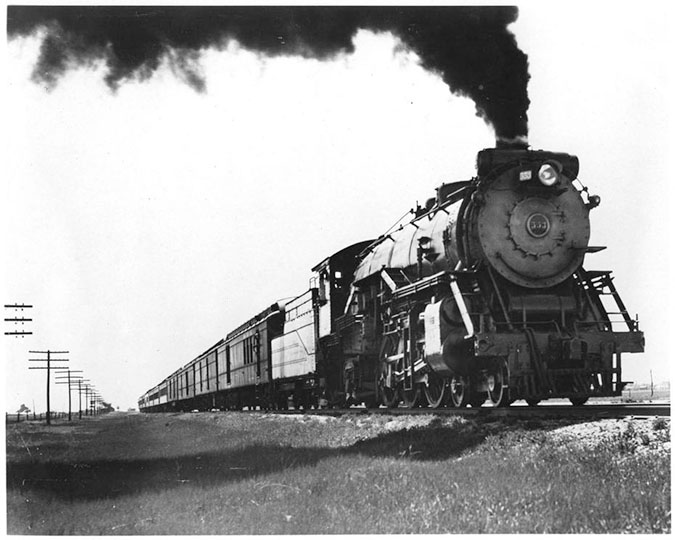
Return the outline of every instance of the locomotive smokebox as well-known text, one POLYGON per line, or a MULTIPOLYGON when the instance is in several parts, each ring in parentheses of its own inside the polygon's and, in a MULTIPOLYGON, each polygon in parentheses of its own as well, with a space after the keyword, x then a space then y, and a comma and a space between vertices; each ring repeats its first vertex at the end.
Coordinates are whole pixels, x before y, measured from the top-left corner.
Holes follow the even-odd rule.
POLYGON ((518 136, 513 138, 498 138, 496 141, 496 149, 502 149, 525 150, 529 147, 528 141, 526 136, 518 136))

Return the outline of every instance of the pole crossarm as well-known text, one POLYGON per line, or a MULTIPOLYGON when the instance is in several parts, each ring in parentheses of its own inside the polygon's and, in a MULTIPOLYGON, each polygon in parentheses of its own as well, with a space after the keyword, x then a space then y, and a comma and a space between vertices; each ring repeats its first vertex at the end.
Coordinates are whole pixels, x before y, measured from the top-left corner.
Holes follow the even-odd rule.
POLYGON ((53 371, 54 368, 52 367, 30 367, 28 368, 29 370, 34 369, 43 369, 53 371))
MULTIPOLYGON (((27 369, 47 369, 47 366, 35 366, 34 367, 30 367, 27 369)), ((54 367, 50 365, 49 368, 52 371, 54 371, 55 368, 54 367)))

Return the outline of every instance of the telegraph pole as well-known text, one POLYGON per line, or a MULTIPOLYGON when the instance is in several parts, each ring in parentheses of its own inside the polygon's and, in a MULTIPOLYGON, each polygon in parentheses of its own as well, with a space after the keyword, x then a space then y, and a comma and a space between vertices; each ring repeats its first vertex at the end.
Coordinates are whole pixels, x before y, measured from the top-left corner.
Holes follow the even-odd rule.
POLYGON ((54 351, 49 350, 45 351, 28 351, 32 354, 47 354, 47 359, 29 359, 29 361, 40 362, 47 362, 46 367, 42 366, 36 367, 29 367, 29 369, 43 369, 47 370, 46 400, 47 406, 47 425, 51 425, 50 396, 50 371, 53 369, 62 369, 66 366, 58 366, 52 367, 51 362, 66 362, 70 359, 53 359, 52 361, 51 355, 56 354, 68 354, 69 351, 54 351))
POLYGON ((84 390, 85 400, 85 404, 84 413, 86 417, 88 414, 88 409, 89 389, 89 385, 85 384, 84 390))
POLYGON ((90 397, 89 405, 91 413, 91 417, 96 415, 96 405, 95 407, 96 400, 98 396, 98 393, 94 386, 93 388, 92 386, 92 391, 90 397))
MULTIPOLYGON (((21 323, 22 328, 26 322, 31 322, 33 318, 20 317, 15 315, 14 317, 4 318, 4 322, 13 322, 16 328, 19 323, 21 323)), ((22 313, 25 309, 29 309, 33 307, 32 305, 20 304, 5 304, 4 307, 6 309, 12 309, 16 312, 20 310, 22 313)), ((21 329, 22 330, 7 331, 3 333, 6 335, 12 335, 17 339, 20 335, 22 339, 27 335, 32 335, 32 332, 21 329)))
POLYGON ((92 385, 88 384, 86 385, 85 386, 85 414, 91 416, 91 405, 90 401, 93 394, 94 388, 92 385))
POLYGON ((650 368, 650 387, 651 391, 650 396, 651 397, 653 398, 654 392, 654 387, 652 371, 650 368))
MULTIPOLYGON (((86 379, 82 379, 82 378, 78 380, 78 392, 79 414, 79 418, 81 421, 82 417, 82 393, 83 389, 82 387, 82 383, 86 383, 90 380, 86 379)), ((86 384, 85 385, 85 390, 86 388, 86 384)))
POLYGON ((80 376, 76 376, 73 378, 71 378, 71 374, 76 373, 82 373, 82 370, 72 370, 68 369, 65 371, 58 371, 55 373, 60 374, 67 373, 67 377, 55 377, 56 380, 60 379, 64 382, 57 382, 54 384, 67 384, 68 388, 68 418, 69 422, 72 421, 72 414, 71 397, 72 383, 80 376), (67 378, 67 382, 65 381, 67 378))

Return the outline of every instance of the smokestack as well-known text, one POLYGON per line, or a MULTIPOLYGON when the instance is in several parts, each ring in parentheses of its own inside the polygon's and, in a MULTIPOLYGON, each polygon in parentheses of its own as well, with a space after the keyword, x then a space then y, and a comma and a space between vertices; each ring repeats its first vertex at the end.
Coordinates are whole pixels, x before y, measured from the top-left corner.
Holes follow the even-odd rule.
POLYGON ((498 137, 496 141, 496 148, 499 149, 526 150, 529 146, 528 140, 526 136, 518 136, 513 138, 498 137))
POLYGON ((52 89, 67 69, 103 60, 107 68, 106 83, 114 90, 126 81, 148 79, 165 60, 178 77, 198 91, 205 91, 207 82, 200 72, 199 54, 207 48, 224 49, 234 39, 242 47, 268 56, 291 55, 322 60, 355 50, 352 39, 359 29, 393 33, 409 49, 418 55, 423 67, 440 75, 453 93, 474 99, 478 116, 494 127, 499 141, 527 136, 527 84, 529 79, 527 56, 518 48, 514 35, 506 28, 517 19, 517 8, 510 6, 367 6, 363 7, 271 6, 142 7, 122 6, 41 6, 9 5, 8 10, 8 35, 10 39, 42 32, 43 41, 32 79, 52 89))

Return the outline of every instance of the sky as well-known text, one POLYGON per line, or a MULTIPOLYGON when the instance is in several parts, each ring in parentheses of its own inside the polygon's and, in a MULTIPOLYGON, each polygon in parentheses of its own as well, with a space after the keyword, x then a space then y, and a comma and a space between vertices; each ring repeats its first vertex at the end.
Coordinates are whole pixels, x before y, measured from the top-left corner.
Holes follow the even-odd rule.
MULTIPOLYGON (((83 371, 107 401, 123 410, 134 406, 141 394, 276 300, 306 291, 312 266, 346 245, 379 236, 419 201, 423 203, 440 183, 472 178, 478 150, 494 146, 495 131, 478 116, 472 100, 452 94, 439 75, 423 69, 420 59, 391 34, 360 30, 353 38, 354 52, 323 61, 293 57, 265 57, 231 42, 225 50, 205 50, 199 60, 208 90, 198 93, 165 64, 147 80, 123 83, 115 93, 104 82, 105 68, 101 63, 67 71, 52 89, 30 80, 41 42, 37 36, 3 41, 2 162, 2 303, 32 303, 31 337, 2 336, 6 411, 16 411, 21 404, 45 410, 45 372, 29 370, 29 350, 69 350, 69 368, 83 371)), ((647 341, 645 354, 623 355, 624 379, 643 382, 669 380, 672 291, 669 231, 673 230, 669 161, 672 114, 672 9, 664 2, 595 2, 523 2, 517 21, 509 27, 529 61, 529 142, 532 148, 567 152, 580 156, 580 180, 603 201, 591 214, 591 244, 609 248, 586 257, 586 269, 613 270, 617 287, 631 313, 637 313, 647 341)), ((67 390, 52 383, 51 409, 67 410, 67 390)))

